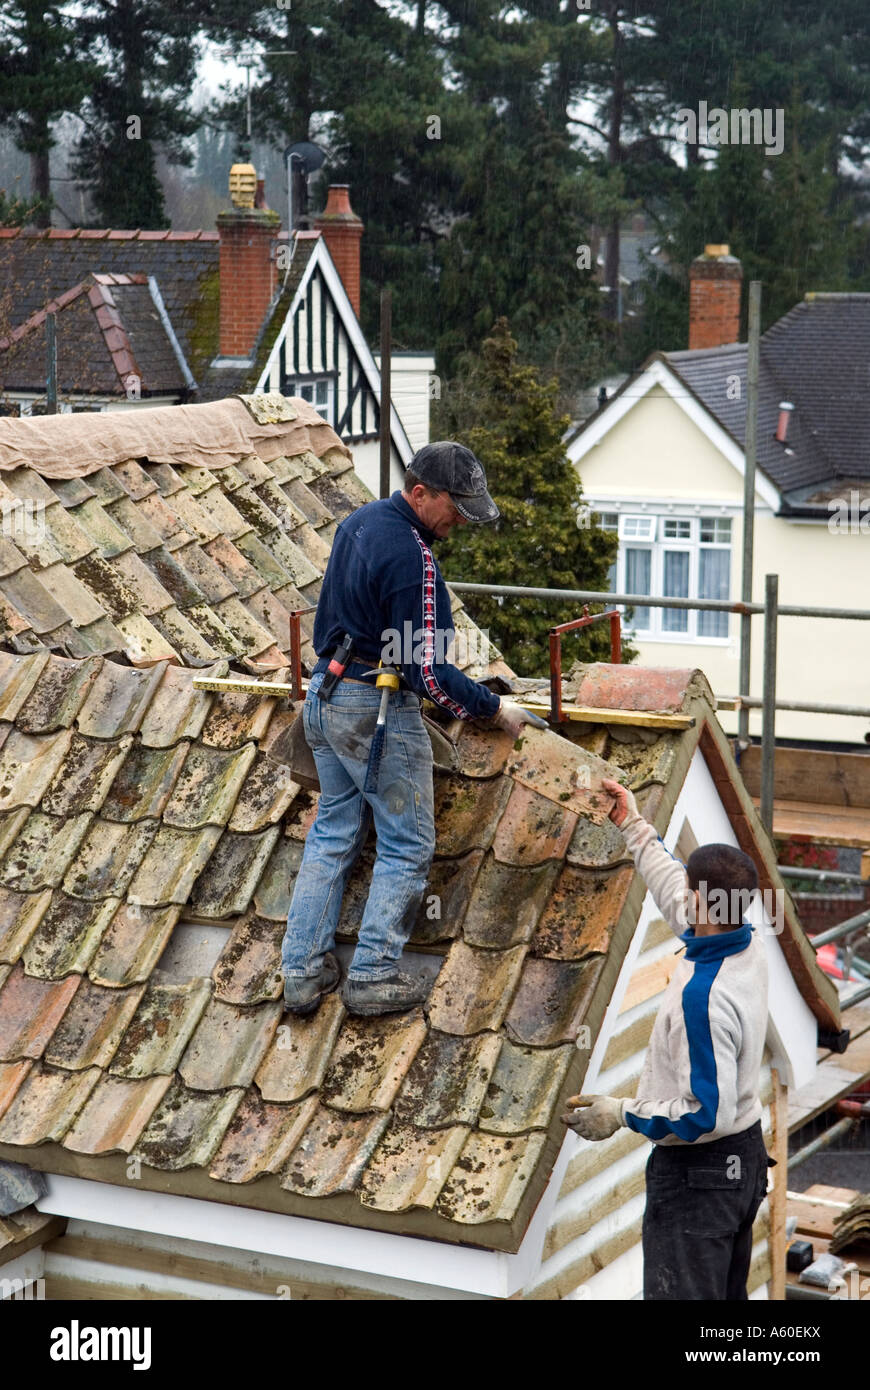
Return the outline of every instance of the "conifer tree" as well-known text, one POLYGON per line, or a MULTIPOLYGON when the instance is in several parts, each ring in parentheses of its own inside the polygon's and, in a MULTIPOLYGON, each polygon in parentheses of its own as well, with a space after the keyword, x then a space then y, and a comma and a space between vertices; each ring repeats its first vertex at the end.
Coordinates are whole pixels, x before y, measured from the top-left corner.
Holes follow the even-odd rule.
POLYGON ((54 144, 53 123, 66 112, 76 111, 86 92, 94 70, 76 47, 73 25, 57 0, 7 0, 0 12, 0 122, 9 127, 19 149, 30 156, 33 221, 46 228, 51 218, 50 154, 54 144))
MULTIPOLYGON (((557 382, 542 380, 538 367, 521 364, 506 318, 499 318, 484 343, 463 414, 468 424, 455 435, 476 453, 486 471, 489 489, 502 514, 494 525, 457 527, 438 552, 447 579, 553 588, 608 589, 608 571, 616 556, 616 536, 588 523, 579 476, 565 452, 564 436, 569 420, 555 411, 557 382)), ((580 605, 470 595, 464 600, 471 615, 490 635, 518 676, 544 675, 548 670, 548 631, 551 626, 581 616, 580 605)), ((565 670, 573 659, 610 660, 609 623, 595 624, 564 640, 565 670)), ((457 423, 446 408, 438 419, 440 429, 457 423)), ((635 655, 629 648, 623 659, 635 655)))

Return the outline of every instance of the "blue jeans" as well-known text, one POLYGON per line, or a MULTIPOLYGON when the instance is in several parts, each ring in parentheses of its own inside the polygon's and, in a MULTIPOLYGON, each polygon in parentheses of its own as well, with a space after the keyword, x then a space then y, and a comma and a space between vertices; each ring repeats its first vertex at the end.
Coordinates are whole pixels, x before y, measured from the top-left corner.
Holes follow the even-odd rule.
POLYGON ((435 834, 431 744, 420 714, 420 700, 415 694, 402 690, 390 694, 377 794, 366 795, 363 788, 381 691, 341 680, 327 703, 316 696, 324 675, 312 676, 302 714, 305 736, 313 752, 321 788, 317 815, 308 834, 288 916, 282 948, 282 969, 285 977, 318 976, 326 953, 334 944, 346 882, 373 817, 377 842, 376 862, 348 978, 371 981, 393 976, 424 892, 434 850, 435 834))

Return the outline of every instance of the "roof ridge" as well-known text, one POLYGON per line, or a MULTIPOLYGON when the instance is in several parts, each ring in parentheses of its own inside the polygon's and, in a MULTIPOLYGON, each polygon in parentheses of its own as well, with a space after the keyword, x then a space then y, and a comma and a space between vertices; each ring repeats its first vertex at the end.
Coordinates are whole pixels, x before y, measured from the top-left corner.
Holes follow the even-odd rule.
POLYGON ((0 229, 0 236, 5 238, 24 237, 33 240, 52 240, 95 239, 152 241, 157 240, 181 241, 200 240, 218 240, 218 231, 202 228, 190 230, 155 229, 74 228, 45 228, 13 227, 0 229))

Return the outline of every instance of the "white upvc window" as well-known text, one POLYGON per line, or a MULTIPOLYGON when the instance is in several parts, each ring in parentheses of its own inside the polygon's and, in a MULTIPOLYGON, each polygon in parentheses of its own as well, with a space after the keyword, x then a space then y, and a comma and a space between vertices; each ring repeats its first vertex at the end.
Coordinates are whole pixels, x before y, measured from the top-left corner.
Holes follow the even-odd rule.
POLYGON ((283 394, 300 397, 311 403, 327 422, 333 424, 333 381, 331 377, 299 377, 288 380, 283 394))
MULTIPOLYGON (((668 516, 633 513, 600 512, 599 523, 606 530, 619 530, 619 552, 611 584, 615 592, 674 598, 729 599, 730 593, 732 518, 725 516, 668 516)), ((634 610, 630 630, 640 637, 663 641, 728 641, 730 615, 724 612, 638 606, 634 610)))

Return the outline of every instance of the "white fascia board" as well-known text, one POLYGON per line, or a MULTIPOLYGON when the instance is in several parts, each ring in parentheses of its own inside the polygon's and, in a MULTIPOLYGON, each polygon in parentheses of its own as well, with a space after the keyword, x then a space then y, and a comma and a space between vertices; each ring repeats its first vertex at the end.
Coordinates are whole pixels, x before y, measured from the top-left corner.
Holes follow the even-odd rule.
MULTIPOLYGON (((265 368, 255 389, 262 391, 286 337, 291 322, 307 291, 307 287, 315 267, 319 266, 332 296, 347 335, 359 359, 369 385, 376 399, 380 400, 380 374, 349 298, 322 236, 315 246, 265 368)), ((391 441, 406 468, 414 452, 395 407, 391 401, 391 441)))
MULTIPOLYGON (((655 386, 660 386, 741 476, 745 475, 745 453, 707 409, 691 394, 676 373, 661 360, 654 360, 647 369, 607 406, 599 418, 588 426, 569 447, 568 456, 576 464, 655 386)), ((779 491, 762 470, 756 468, 755 494, 775 511, 779 510, 781 500, 779 491)))
POLYGON ((86 1179, 46 1173, 48 1192, 36 1204, 39 1210, 82 1220, 105 1223, 108 1210, 115 1226, 309 1262, 469 1292, 500 1299, 517 1290, 517 1255, 461 1247, 436 1241, 367 1230, 178 1195, 117 1186, 86 1179))
MULTIPOLYGON (((597 492, 593 494, 584 493, 583 501, 590 509, 601 512, 638 510, 654 514, 680 517, 707 516, 716 513, 733 517, 742 515, 742 503, 732 499, 706 498, 702 501, 679 499, 665 499, 661 496, 644 495, 639 493, 623 494, 597 492)), ((769 508, 757 506, 755 515, 771 513, 769 508)))

